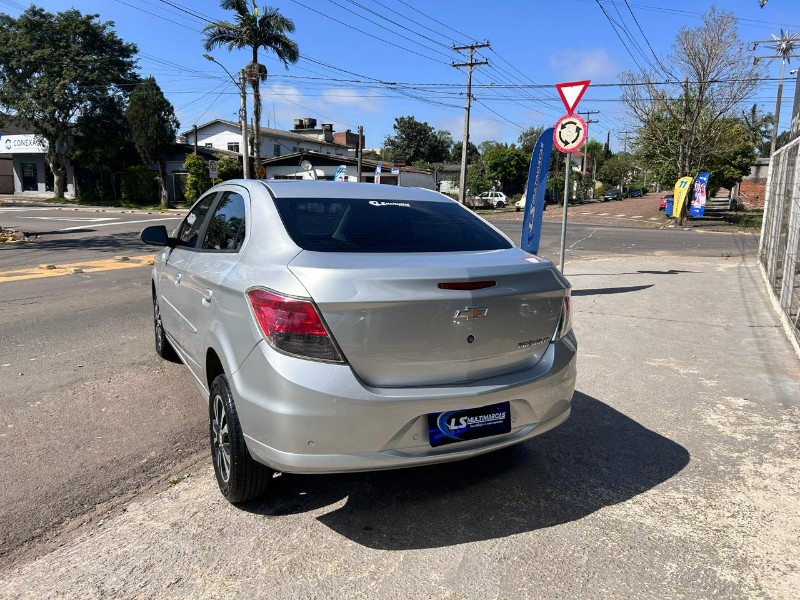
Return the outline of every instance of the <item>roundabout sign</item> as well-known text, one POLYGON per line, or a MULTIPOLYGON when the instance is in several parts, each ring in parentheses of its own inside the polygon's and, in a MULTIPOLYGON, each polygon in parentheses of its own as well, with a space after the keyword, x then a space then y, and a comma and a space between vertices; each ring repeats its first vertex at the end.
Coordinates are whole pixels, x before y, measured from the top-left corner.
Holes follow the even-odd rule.
POLYGON ((554 127, 554 143, 557 149, 563 153, 576 153, 586 140, 587 134, 587 125, 583 118, 576 114, 567 114, 560 118, 556 123, 554 127))

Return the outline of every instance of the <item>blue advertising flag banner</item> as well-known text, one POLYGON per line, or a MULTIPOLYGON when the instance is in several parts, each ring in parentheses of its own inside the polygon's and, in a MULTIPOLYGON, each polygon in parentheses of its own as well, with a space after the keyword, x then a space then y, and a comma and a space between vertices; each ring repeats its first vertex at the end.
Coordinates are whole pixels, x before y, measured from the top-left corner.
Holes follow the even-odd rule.
POLYGON ((703 217, 707 198, 707 188, 710 175, 710 172, 702 172, 694 179, 694 191, 693 196, 689 210, 689 215, 692 217, 703 217))
POLYGON ((532 254, 538 254, 539 249, 547 179, 554 136, 554 128, 549 128, 540 135, 533 149, 529 170, 526 192, 521 241, 520 245, 522 249, 532 254))
POLYGON ((376 167, 374 178, 374 183, 378 184, 381 182, 382 164, 383 163, 378 163, 376 167))

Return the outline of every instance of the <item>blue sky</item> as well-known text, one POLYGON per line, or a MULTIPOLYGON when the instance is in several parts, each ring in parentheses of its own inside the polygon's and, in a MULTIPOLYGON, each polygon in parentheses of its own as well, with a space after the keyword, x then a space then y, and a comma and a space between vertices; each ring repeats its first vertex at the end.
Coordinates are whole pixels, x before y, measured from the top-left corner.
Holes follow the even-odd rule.
MULTIPOLYGON (((475 68, 470 141, 477 143, 486 140, 515 142, 522 128, 532 125, 552 125, 565 111, 552 84, 589 78, 595 83, 617 83, 619 71, 638 68, 625 46, 644 64, 623 33, 624 45, 595 0, 426 0, 279 0, 270 3, 296 23, 295 39, 304 58, 286 70, 272 55, 262 55, 270 75, 263 96, 263 125, 290 129, 294 117, 314 117, 321 123, 333 122, 336 132, 364 125, 367 147, 379 147, 397 117, 410 115, 439 129, 449 130, 456 141, 462 139, 466 73, 449 65, 466 61, 466 56, 454 52, 451 45, 488 40, 492 49, 478 51, 476 58, 489 60, 491 65, 475 68), (535 89, 516 89, 499 86, 524 83, 545 85, 535 89)), ((236 89, 220 67, 203 59, 202 28, 207 22, 184 11, 183 7, 209 20, 230 18, 216 0, 38 0, 37 5, 54 12, 74 7, 84 13, 98 13, 103 21, 114 21, 119 36, 138 45, 141 75, 153 75, 175 107, 182 131, 215 118, 236 119, 239 101, 236 89)), ((714 3, 706 0, 674 0, 666 5, 655 0, 601 0, 610 18, 625 25, 646 53, 649 45, 662 58, 668 55, 679 28, 699 26, 701 14, 714 3)), ((783 29, 800 32, 800 15, 790 9, 798 0, 772 0, 761 10, 757 0, 727 0, 716 5, 736 14, 743 41, 766 40, 783 29)), ((589 136, 604 141, 610 130, 613 149, 622 149, 622 132, 631 128, 616 87, 590 87, 577 110, 599 110, 589 136)), ((778 83, 768 81, 751 99, 769 113, 774 111, 778 83)), ((212 55, 233 73, 249 60, 247 53, 215 50, 212 55)), ((789 128, 794 81, 785 86, 780 128, 789 128)), ((26 4, 21 0, 0 0, 0 11, 17 16, 26 4)), ((778 61, 768 67, 771 77, 778 76, 778 61)))

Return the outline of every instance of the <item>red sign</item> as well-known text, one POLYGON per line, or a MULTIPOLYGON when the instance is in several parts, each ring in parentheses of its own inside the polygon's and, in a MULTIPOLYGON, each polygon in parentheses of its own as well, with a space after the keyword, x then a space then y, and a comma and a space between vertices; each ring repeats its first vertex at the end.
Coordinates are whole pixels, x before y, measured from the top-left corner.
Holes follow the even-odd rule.
POLYGON ((568 114, 573 114, 576 107, 584 94, 590 83, 590 80, 585 80, 583 81, 571 82, 556 84, 556 87, 561 98, 566 108, 568 114))
POLYGON ((585 122, 579 115, 573 114, 567 114, 560 118, 556 123, 554 127, 554 144, 559 151, 565 153, 573 153, 578 151, 585 141, 587 136, 587 126, 585 122))

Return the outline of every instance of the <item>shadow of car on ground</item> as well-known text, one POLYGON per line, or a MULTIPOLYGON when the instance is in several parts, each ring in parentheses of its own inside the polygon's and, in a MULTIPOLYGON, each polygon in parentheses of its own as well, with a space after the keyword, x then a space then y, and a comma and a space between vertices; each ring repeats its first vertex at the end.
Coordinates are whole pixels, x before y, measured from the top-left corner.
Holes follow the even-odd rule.
POLYGON ((469 460, 412 469, 354 474, 304 476, 287 474, 275 480, 276 485, 267 499, 242 506, 244 510, 276 518, 322 508, 346 498, 346 504, 318 517, 319 521, 354 542, 376 549, 395 550, 433 548, 504 537, 578 520, 604 507, 621 503, 654 487, 677 474, 688 464, 690 456, 684 447, 647 428, 593 397, 576 391, 571 418, 566 423, 530 441, 469 460))

